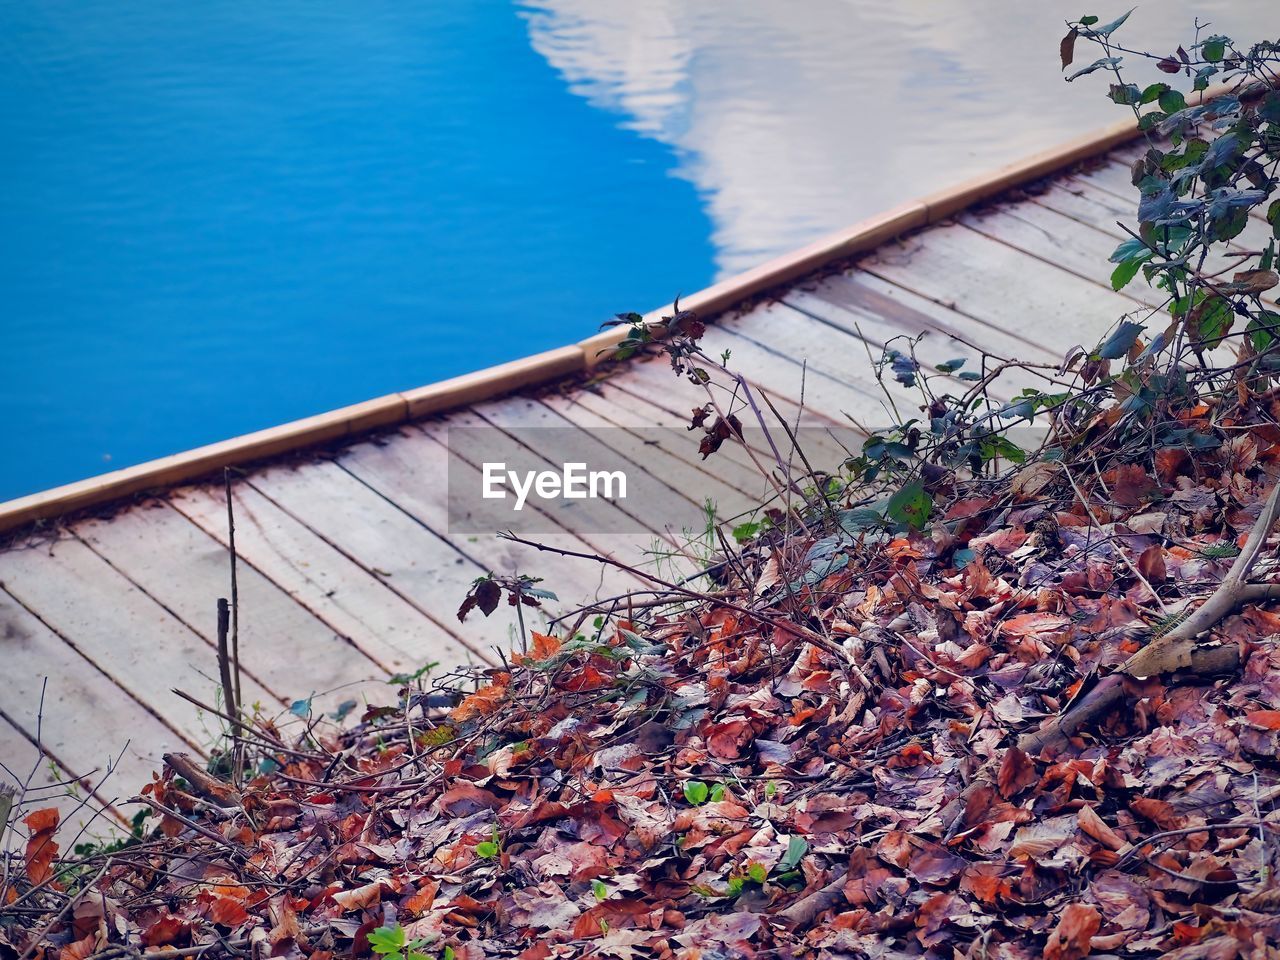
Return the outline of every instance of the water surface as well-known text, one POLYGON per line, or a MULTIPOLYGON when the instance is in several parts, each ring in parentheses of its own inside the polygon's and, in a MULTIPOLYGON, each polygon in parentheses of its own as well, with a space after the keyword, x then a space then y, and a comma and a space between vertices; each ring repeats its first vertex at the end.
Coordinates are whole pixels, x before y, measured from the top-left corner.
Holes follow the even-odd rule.
MULTIPOLYGON (((0 2, 0 175, 6 188, 0 207, 0 413, 9 431, 0 462, 0 498, 11 497, 574 341, 618 310, 647 309, 853 221, 1116 118, 1099 85, 1063 86, 1055 63, 1062 18, 1082 12, 1056 3, 725 0, 538 0, 527 4, 442 0, 425 3, 213 0, 195 5, 144 0, 0 2)), ((1278 33, 1272 2, 1179 0, 1133 14, 1132 32, 1156 47, 1183 36, 1164 21, 1190 22, 1193 10, 1243 34, 1278 33)))

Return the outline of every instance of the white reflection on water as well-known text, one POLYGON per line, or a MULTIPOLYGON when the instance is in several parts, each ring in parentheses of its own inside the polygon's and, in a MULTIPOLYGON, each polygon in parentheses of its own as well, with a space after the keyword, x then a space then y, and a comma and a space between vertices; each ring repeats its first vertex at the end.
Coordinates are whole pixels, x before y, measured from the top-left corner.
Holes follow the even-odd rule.
MULTIPOLYGON (((1097 76, 1067 86, 1061 79, 1057 49, 1065 20, 1085 13, 1079 1, 947 0, 725 0, 529 0, 524 10, 532 46, 563 76, 573 91, 597 106, 620 114, 624 125, 673 147, 682 159, 681 174, 698 186, 713 220, 718 272, 727 276, 896 204, 999 166, 1124 116, 1105 99, 1106 82, 1097 76)), ((1280 36, 1280 5, 1271 0, 1163 0, 1138 8, 1120 36, 1136 46, 1166 52, 1192 33, 1195 15, 1242 41, 1280 36)), ((1126 8, 1088 8, 1105 18, 1126 8)), ((1082 42, 1079 58, 1094 55, 1082 42)))

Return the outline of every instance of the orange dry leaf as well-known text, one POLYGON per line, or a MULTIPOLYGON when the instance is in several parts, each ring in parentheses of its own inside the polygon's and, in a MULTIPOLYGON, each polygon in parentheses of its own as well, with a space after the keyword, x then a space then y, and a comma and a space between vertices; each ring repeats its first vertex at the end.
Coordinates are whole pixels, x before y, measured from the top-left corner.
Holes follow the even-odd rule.
POLYGON ((1082 904, 1074 903, 1068 905, 1064 910, 1057 926, 1050 935, 1044 951, 1045 960, 1083 960, 1090 952, 1093 935, 1097 933, 1101 924, 1100 916, 1095 908, 1082 904))
MULTIPOLYGON (((188 933, 191 927, 190 922, 179 917, 170 914, 163 917, 142 932, 143 945, 151 947, 168 945, 173 943, 188 933)), ((63 960, 67 960, 64 953, 63 960)))
POLYGON ((1125 845, 1125 841, 1109 826, 1103 821, 1092 807, 1084 806, 1077 813, 1078 822, 1082 831, 1089 836, 1111 850, 1118 850, 1125 845))
POLYGON ((59 954, 59 960, 85 960, 97 951, 99 938, 98 933, 94 932, 87 935, 83 938, 63 947, 59 954))
POLYGON ((250 919, 243 900, 219 896, 212 899, 209 915, 213 922, 233 929, 247 923, 250 919))
POLYGON ((437 884, 425 879, 418 890, 404 902, 404 908, 411 916, 419 916, 429 910, 434 902, 438 888, 437 884))
POLYGON ((32 883, 41 884, 52 878, 54 874, 52 865, 57 855, 59 848, 53 838, 59 822, 59 811, 55 808, 45 808, 29 814, 24 821, 30 832, 25 853, 27 874, 32 883))
POLYGON ((558 638, 534 631, 531 636, 533 641, 530 651, 530 656, 535 660, 547 660, 560 650, 562 643, 558 638))
POLYGON ((493 712, 505 697, 507 683, 510 677, 506 674, 500 674, 494 682, 481 688, 463 699, 451 712, 450 718, 453 722, 461 723, 493 712))
POLYGON ((1247 712, 1245 716, 1248 723, 1253 726, 1267 730, 1280 730, 1280 710, 1273 710, 1261 709, 1247 712))

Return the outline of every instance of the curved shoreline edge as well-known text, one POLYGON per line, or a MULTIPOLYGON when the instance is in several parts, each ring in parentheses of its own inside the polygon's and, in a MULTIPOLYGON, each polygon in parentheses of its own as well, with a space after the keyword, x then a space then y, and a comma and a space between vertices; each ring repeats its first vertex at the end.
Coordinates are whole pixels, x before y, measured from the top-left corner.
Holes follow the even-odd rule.
MULTIPOLYGON (((206 476, 224 467, 238 466, 371 432, 579 374, 609 359, 627 329, 614 328, 571 344, 414 389, 391 394, 128 467, 0 503, 0 534, 206 476)), ((681 299, 682 307, 709 319, 767 291, 945 219, 974 204, 1104 153, 1140 136, 1135 120, 1128 119, 1073 139, 983 175, 888 210, 681 299)), ((655 324, 672 311, 671 303, 645 313, 645 322, 655 324)))

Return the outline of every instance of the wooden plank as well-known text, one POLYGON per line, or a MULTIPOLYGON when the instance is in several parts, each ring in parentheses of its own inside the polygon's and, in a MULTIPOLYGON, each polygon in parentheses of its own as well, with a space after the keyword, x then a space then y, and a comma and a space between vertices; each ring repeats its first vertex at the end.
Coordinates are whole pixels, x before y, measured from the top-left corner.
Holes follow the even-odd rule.
POLYGON ((38 750, 36 744, 0 714, 0 788, 10 788, 17 798, 0 850, 15 851, 24 849, 28 832, 21 819, 33 812, 51 807, 59 811, 60 822, 57 840, 64 849, 70 846, 71 839, 79 834, 106 835, 118 830, 120 823, 91 792, 92 783, 77 782, 75 776, 64 769, 45 751, 38 750))
POLYGON ((475 578, 485 574, 485 568, 430 531, 331 461, 318 461, 296 467, 285 465, 267 468, 247 479, 251 486, 437 623, 449 632, 479 660, 491 659, 486 647, 495 644, 507 647, 510 635, 505 607, 489 621, 472 618, 460 626, 453 615, 475 578))
POLYGON ((1117 242, 1127 237, 1117 222, 1133 223, 1136 219, 1137 199, 1136 189, 1131 199, 1123 199, 1103 190, 1086 180, 1075 177, 1064 177, 1033 197, 1031 201, 1068 216, 1103 232, 1117 242))
MULTIPOLYGON (((104 674, 15 600, 9 592, 0 590, 0 628, 6 674, 10 679, 0 696, 5 718, 32 742, 38 738, 47 752, 75 775, 86 776, 104 802, 133 796, 158 768, 161 753, 175 749, 198 750, 212 738, 187 741, 104 674), (40 706, 42 685, 44 689, 43 713, 40 706)), ((156 703, 169 699, 168 688, 162 688, 156 703)))
MULTIPOLYGON (((398 672, 410 672, 431 661, 452 665, 465 662, 474 655, 448 632, 391 589, 383 581, 347 557, 244 481, 233 485, 238 553, 343 637, 348 637, 374 660, 398 672)), ((225 545, 226 531, 226 506, 221 485, 183 488, 170 497, 171 504, 225 545)))
MULTIPOLYGON (((1114 238, 1048 208, 1032 203, 1003 206, 961 215, 958 219, 963 226, 1064 269, 1106 290, 1111 291, 1110 276, 1114 266, 1107 261, 1117 244, 1114 238)), ((1141 305, 1157 308, 1165 298, 1144 285, 1130 285, 1119 294, 1141 305)))
MULTIPOLYGON (((642 570, 650 571, 656 552, 668 552, 672 544, 622 510, 618 504, 601 500, 592 505, 588 524, 575 516, 582 511, 569 505, 553 510, 539 510, 556 528, 569 531, 592 545, 597 552, 642 570)), ((535 450, 531 450, 472 410, 452 412, 447 419, 416 425, 425 435, 452 450, 459 459, 478 469, 485 462, 505 462, 528 469, 542 469, 556 465, 535 450), (462 438, 452 435, 455 428, 466 433, 462 438)))
POLYGON ((587 387, 577 388, 543 399, 549 406, 563 413, 562 407, 582 407, 616 427, 638 431, 677 430, 688 443, 672 440, 670 445, 672 453, 703 471, 713 470, 726 460, 732 464, 731 470, 720 474, 739 489, 751 490, 762 477, 741 443, 725 443, 717 453, 713 463, 705 462, 698 452, 699 435, 689 429, 693 409, 676 414, 645 399, 623 392, 606 379, 587 387))
MULTIPOLYGON (((220 730, 215 718, 198 718, 191 706, 169 691, 176 687, 212 705, 216 697, 218 671, 215 649, 76 538, 64 538, 31 551, 0 552, 0 585, 78 650, 87 659, 193 745, 205 750, 220 730)), ((257 702, 273 713, 280 702, 247 673, 242 680, 246 705, 257 702)), ((20 682, 15 692, 20 700, 30 702, 37 672, 14 670, 20 682)), ((74 769, 80 764, 55 746, 53 751, 74 769)), ((78 716, 113 716, 76 706, 78 716)))
MULTIPOLYGON (((798 404, 803 397, 805 406, 837 422, 854 422, 872 430, 892 420, 892 415, 883 399, 808 366, 803 359, 784 352, 785 347, 773 349, 718 325, 711 325, 703 339, 703 345, 709 355, 717 356, 727 349, 730 353, 729 367, 757 386, 766 386, 770 392, 784 396, 798 404)), ((785 331, 778 334, 785 339, 785 331)))
POLYGON ((1092 346, 1134 303, 1114 293, 961 226, 940 226, 903 244, 897 244, 859 262, 861 268, 940 303, 1008 329, 1020 331, 1061 355, 1075 345, 1092 346))
MULTIPOLYGON (((873 329, 877 334, 874 340, 868 337, 870 349, 878 355, 888 343, 905 353, 910 349, 926 372, 936 374, 937 365, 960 359, 965 361, 964 372, 983 372, 982 354, 969 343, 934 328, 926 328, 909 335, 886 336, 883 343, 878 342, 880 335, 891 334, 891 330, 876 329, 885 325, 881 318, 855 306, 849 307, 833 302, 839 291, 829 291, 830 299, 811 293, 797 291, 788 295, 788 301, 811 315, 835 326, 847 329, 873 329), (907 337, 917 338, 913 349, 907 337)), ((1008 371, 989 387, 991 397, 1007 400, 1024 387, 1043 385, 1043 380, 1019 369, 1008 371)), ((958 395, 968 392, 973 386, 971 382, 939 374, 931 389, 958 395)), ((1032 362, 1042 362, 1041 353, 1015 341, 1007 344, 1003 357, 1014 357, 1032 362)), ((914 415, 922 403, 921 394, 907 390, 898 410, 905 415, 914 415)), ((858 285, 850 284, 856 296, 858 285)), ((849 298, 846 302, 858 302, 849 298)))
POLYGON ((785 300, 762 304, 734 320, 727 329, 735 334, 749 338, 765 349, 782 354, 861 393, 877 406, 884 405, 886 391, 897 402, 919 402, 919 394, 903 387, 890 377, 881 385, 876 379, 872 361, 881 358, 881 349, 858 333, 826 322, 792 306, 785 300))
MULTIPOLYGON (((330 712, 345 700, 362 700, 366 693, 382 693, 388 668, 371 660, 351 642, 339 636, 246 561, 238 563, 239 647, 242 667, 287 702, 313 697, 317 712, 330 712)), ((151 501, 108 520, 87 520, 72 528, 72 532, 211 645, 216 645, 216 599, 229 596, 229 555, 222 544, 163 501, 151 501)))
POLYGON ((1138 191, 1131 181, 1131 171, 1128 163, 1116 158, 1078 172, 1076 178, 1111 194, 1119 199, 1131 200, 1136 208, 1138 191))
MULTIPOLYGON (((579 540, 594 553, 640 570, 649 570, 653 560, 653 537, 637 535, 637 524, 614 504, 605 503, 592 515, 598 520, 603 518, 606 522, 593 524, 591 529, 584 529, 570 517, 538 509, 557 530, 563 530, 579 540)), ((447 419, 422 422, 413 426, 427 440, 453 452, 458 462, 468 464, 478 472, 485 460, 496 461, 510 455, 517 442, 471 410, 453 412, 447 419), (468 430, 467 443, 450 443, 450 432, 455 427, 468 430)), ((585 571, 578 569, 578 577, 587 572, 586 582, 592 597, 601 592, 609 596, 608 589, 602 589, 605 572, 588 567, 585 571)), ((624 573, 626 579, 613 580, 612 587, 635 589, 636 585, 628 584, 634 577, 624 573)), ((556 533, 547 533, 535 537, 540 543, 556 533)), ((650 583, 642 577, 636 583, 645 589, 650 583)))
POLYGON ((641 433, 629 431, 609 418, 570 398, 550 396, 539 401, 568 422, 583 428, 634 463, 643 463, 646 469, 672 488, 696 492, 700 497, 713 499, 720 517, 727 518, 757 509, 761 497, 768 497, 769 482, 757 471, 726 459, 708 469, 697 457, 698 439, 682 429, 679 434, 663 430, 656 424, 649 424, 647 429, 634 424, 641 433), (693 458, 682 456, 682 452, 693 454, 693 458))
MULTIPOLYGON (((470 535, 449 533, 449 495, 451 470, 461 470, 476 490, 482 483, 481 471, 458 460, 451 465, 447 446, 421 431, 411 427, 384 442, 361 444, 342 454, 339 464, 441 537, 494 572, 510 575, 520 573, 544 579, 544 587, 558 594, 559 602, 547 605, 551 611, 638 589, 639 581, 621 571, 511 542, 497 537, 497 531, 470 535)), ((577 552, 595 553, 597 546, 559 527, 560 532, 540 534, 534 539, 556 548, 577 552)))
POLYGON ((513 397, 503 400, 491 401, 474 409, 488 422, 506 432, 519 431, 518 439, 523 445, 536 430, 556 430, 559 449, 552 452, 538 447, 530 448, 539 456, 550 456, 548 462, 555 466, 569 460, 591 464, 631 463, 626 469, 629 488, 627 499, 618 499, 617 507, 634 521, 635 529, 646 530, 675 544, 683 544, 685 529, 700 530, 705 521, 701 514, 703 503, 699 491, 672 487, 647 464, 636 462, 616 453, 600 440, 532 398, 513 397))
POLYGON ((828 322, 861 334, 877 345, 885 344, 895 337, 912 336, 928 331, 950 344, 954 343, 975 354, 984 349, 998 356, 1050 361, 1057 358, 1040 343, 958 312, 858 268, 853 268, 824 278, 809 288, 797 288, 787 294, 786 299, 828 322), (819 300, 841 309, 836 314, 822 309, 819 300))
MULTIPOLYGON (((682 417, 688 416, 694 407, 707 401, 706 392, 676 378, 661 359, 631 361, 605 383, 634 398, 648 400, 668 411, 682 417)), ((824 414, 806 401, 803 407, 774 388, 765 389, 758 382, 748 378, 758 402, 767 412, 766 396, 791 428, 805 430, 811 458, 816 457, 815 469, 827 469, 843 460, 845 453, 838 438, 826 436, 824 431, 830 429, 846 435, 853 427, 847 420, 840 422, 824 414)), ((733 397, 726 391, 717 389, 718 403, 727 404, 733 397)), ((731 359, 731 366, 738 366, 731 359)))

